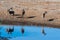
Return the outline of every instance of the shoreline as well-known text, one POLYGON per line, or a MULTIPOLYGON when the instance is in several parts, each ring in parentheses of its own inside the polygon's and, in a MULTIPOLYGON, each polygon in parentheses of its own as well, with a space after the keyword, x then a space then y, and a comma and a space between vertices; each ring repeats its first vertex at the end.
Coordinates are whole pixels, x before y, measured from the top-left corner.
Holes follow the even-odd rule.
POLYGON ((21 22, 17 21, 13 21, 5 20, 1 22, 0 25, 14 25, 18 26, 16 25, 23 26, 21 25, 26 26, 39 26, 37 27, 41 26, 44 27, 42 26, 47 27, 56 28, 60 28, 60 25, 56 25, 48 24, 39 23, 27 21, 21 22))

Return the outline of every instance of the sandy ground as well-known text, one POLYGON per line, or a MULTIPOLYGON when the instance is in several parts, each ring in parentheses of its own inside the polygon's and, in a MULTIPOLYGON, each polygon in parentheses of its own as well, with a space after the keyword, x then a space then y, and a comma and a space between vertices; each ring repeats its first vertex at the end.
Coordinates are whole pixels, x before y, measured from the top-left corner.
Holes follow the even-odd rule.
POLYGON ((60 29, 60 2, 56 2, 42 1, 34 1, 36 2, 32 1, 31 2, 26 0, 27 1, 23 1, 19 0, 21 1, 17 0, 2 0, 4 1, 1 0, 0 3, 0 18, 1 24, 11 24, 12 25, 13 24, 18 25, 16 24, 20 25, 22 23, 26 24, 25 25, 29 24, 30 25, 44 25, 45 23, 46 26, 59 27, 60 29), (15 12, 15 16, 10 15, 7 10, 10 8, 11 8, 12 6, 15 12), (24 16, 25 17, 23 21, 22 18, 17 18, 20 17, 22 13, 22 9, 25 9, 26 12, 24 16), (43 14, 46 10, 47 12, 46 16, 47 17, 43 18, 43 14), (50 19, 53 18, 55 20, 53 21, 47 21, 50 19), (26 18, 30 16, 36 16, 33 18, 26 18))

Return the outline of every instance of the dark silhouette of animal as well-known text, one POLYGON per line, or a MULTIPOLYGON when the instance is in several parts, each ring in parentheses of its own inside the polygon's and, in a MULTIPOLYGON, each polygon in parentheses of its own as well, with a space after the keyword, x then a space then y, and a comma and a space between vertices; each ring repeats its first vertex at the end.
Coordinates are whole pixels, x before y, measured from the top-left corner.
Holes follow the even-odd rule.
POLYGON ((10 8, 8 11, 10 15, 14 15, 15 12, 14 12, 13 8, 10 8))
POLYGON ((42 33, 42 34, 46 35, 46 34, 43 28, 42 33))
POLYGON ((22 12, 22 16, 23 18, 25 14, 25 10, 23 8, 22 12))
POLYGON ((22 27, 21 32, 23 35, 24 33, 24 29, 22 27))
POLYGON ((44 19, 47 12, 46 10, 43 14, 43 17, 44 19))
POLYGON ((47 21, 53 21, 55 19, 50 19, 47 21))
POLYGON ((8 34, 12 34, 10 33, 14 32, 14 27, 12 28, 8 28, 7 30, 8 34))

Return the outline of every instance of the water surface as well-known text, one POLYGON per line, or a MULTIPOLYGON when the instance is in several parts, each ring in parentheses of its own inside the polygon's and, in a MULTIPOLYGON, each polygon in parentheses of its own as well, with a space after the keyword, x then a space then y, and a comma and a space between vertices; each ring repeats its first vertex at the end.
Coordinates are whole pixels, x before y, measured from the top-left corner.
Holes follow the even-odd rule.
POLYGON ((44 30, 46 34, 47 35, 43 35, 42 32, 42 27, 40 26, 41 27, 33 26, 25 26, 23 27, 25 31, 23 35, 22 36, 21 30, 22 26, 17 25, 19 26, 14 25, 14 30, 15 31, 11 34, 8 34, 6 30, 8 28, 12 28, 13 26, 13 25, 0 25, 0 36, 9 38, 9 40, 60 40, 60 29, 56 28, 49 28, 45 27, 44 30))

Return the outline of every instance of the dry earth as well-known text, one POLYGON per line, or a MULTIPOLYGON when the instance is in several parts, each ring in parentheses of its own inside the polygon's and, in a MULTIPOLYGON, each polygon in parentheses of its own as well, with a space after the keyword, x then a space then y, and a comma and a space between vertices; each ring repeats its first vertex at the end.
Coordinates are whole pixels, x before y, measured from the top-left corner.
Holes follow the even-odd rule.
POLYGON ((57 1, 55 0, 55 1, 52 0, 52 1, 48 1, 48 0, 0 0, 0 19, 2 21, 1 23, 3 24, 6 24, 7 23, 7 24, 15 24, 16 25, 16 24, 20 24, 23 21, 22 18, 17 18, 17 17, 20 17, 22 13, 22 9, 25 9, 26 12, 24 16, 25 18, 24 18, 24 24, 26 24, 26 25, 29 24, 29 25, 31 24, 32 25, 34 24, 34 25, 42 25, 45 24, 46 26, 52 26, 52 27, 60 27, 60 1, 57 0, 57 1), (16 15, 17 14, 18 16, 12 16, 8 13, 8 11, 7 11, 9 8, 13 7, 14 10, 16 15), (45 11, 47 11, 46 17, 45 18, 43 18, 43 14, 45 11), (35 18, 26 18, 30 16, 36 16, 35 18), (48 20, 52 18, 55 20, 50 22, 48 20), (29 22, 29 23, 28 22, 29 22), (30 24, 29 23, 30 23, 30 24))

